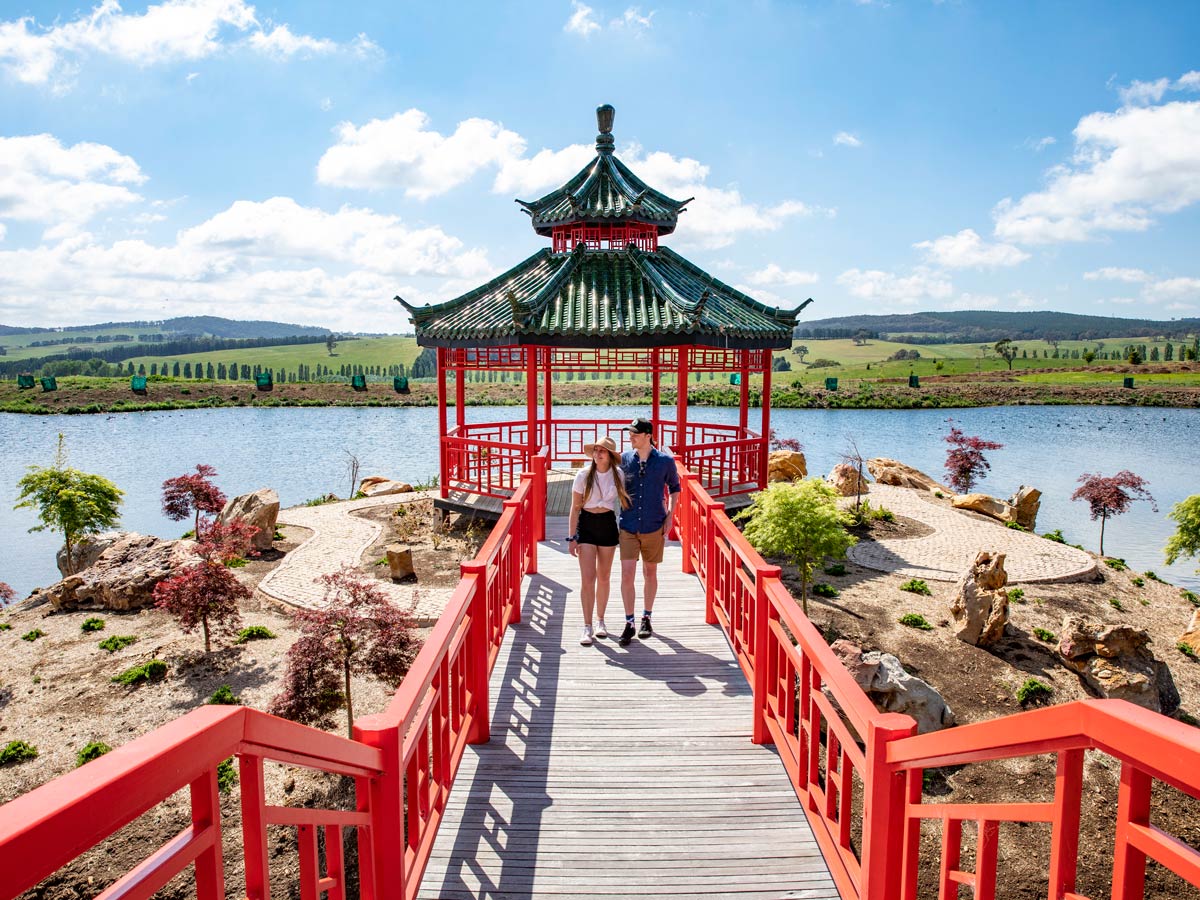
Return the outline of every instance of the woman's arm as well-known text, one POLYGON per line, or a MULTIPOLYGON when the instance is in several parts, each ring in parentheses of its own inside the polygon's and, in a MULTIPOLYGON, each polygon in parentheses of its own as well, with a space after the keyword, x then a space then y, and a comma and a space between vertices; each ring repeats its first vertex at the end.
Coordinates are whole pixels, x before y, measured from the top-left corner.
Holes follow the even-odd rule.
MULTIPOLYGON (((578 534, 578 523, 580 511, 582 510, 585 498, 582 493, 573 491, 572 496, 572 506, 569 514, 568 527, 568 533, 569 539, 577 538, 578 534)), ((569 540, 569 549, 572 556, 577 554, 578 543, 577 540, 569 540)))

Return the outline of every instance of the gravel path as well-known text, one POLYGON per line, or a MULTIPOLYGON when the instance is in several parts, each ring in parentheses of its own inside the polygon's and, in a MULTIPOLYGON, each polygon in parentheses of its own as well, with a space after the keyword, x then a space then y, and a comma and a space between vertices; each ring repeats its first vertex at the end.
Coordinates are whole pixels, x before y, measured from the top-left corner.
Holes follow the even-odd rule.
POLYGON ((872 569, 935 581, 956 581, 973 563, 977 553, 982 550, 1003 552, 1010 583, 1081 582, 1093 576, 1096 570, 1095 558, 1085 552, 932 502, 921 491, 871 483, 869 497, 873 505, 882 505, 896 514, 918 521, 934 529, 934 533, 923 537, 859 542, 847 552, 853 562, 872 569))
MULTIPOLYGON (((432 492, 414 492, 409 494, 385 496, 311 506, 299 506, 281 510, 278 519, 280 524, 304 527, 314 532, 307 540, 285 557, 282 563, 261 580, 259 588, 271 597, 293 606, 315 608, 322 606, 324 587, 316 581, 319 576, 336 572, 344 565, 357 565, 363 552, 377 539, 383 528, 379 523, 352 515, 357 510, 405 504, 432 497, 432 492)), ((376 581, 376 585, 398 606, 411 607, 416 599, 414 611, 420 625, 429 625, 437 620, 449 599, 453 589, 376 581)))

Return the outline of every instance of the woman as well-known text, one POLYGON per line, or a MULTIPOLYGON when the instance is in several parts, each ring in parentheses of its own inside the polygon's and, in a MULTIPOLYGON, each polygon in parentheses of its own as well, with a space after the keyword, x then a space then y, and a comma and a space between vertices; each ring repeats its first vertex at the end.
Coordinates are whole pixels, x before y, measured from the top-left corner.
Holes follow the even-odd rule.
POLYGON ((604 638, 608 636, 604 616, 609 597, 611 567, 619 541, 618 510, 629 506, 629 497, 625 490, 617 446, 613 438, 606 436, 594 444, 585 445, 584 451, 593 461, 578 472, 573 482, 573 500, 569 518, 568 544, 571 555, 579 559, 581 574, 581 597, 584 622, 580 643, 585 646, 591 645, 595 637, 604 638), (593 611, 596 615, 596 624, 593 630, 593 611))

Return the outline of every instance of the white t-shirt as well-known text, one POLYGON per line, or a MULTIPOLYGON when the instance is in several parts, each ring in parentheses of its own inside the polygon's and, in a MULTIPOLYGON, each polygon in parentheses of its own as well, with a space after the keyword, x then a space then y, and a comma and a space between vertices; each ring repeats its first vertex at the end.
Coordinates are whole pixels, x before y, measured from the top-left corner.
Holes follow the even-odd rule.
MULTIPOLYGON (((608 507, 619 514, 620 506, 614 478, 614 468, 610 467, 607 472, 596 471, 592 489, 591 495, 584 498, 584 508, 608 507)), ((591 465, 583 467, 576 475, 573 484, 573 493, 585 494, 587 478, 591 465)))

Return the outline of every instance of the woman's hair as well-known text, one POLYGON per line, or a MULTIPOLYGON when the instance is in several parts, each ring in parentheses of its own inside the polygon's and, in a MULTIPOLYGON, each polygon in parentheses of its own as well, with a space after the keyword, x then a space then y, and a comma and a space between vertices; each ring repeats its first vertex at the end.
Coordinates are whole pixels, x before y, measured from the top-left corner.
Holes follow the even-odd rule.
MULTIPOLYGON (((632 504, 624 485, 624 474, 621 468, 619 455, 606 449, 610 460, 610 470, 613 474, 619 502, 622 509, 628 508, 632 504)), ((597 471, 594 458, 589 464, 585 482, 584 499, 585 506, 592 491, 597 471)))

